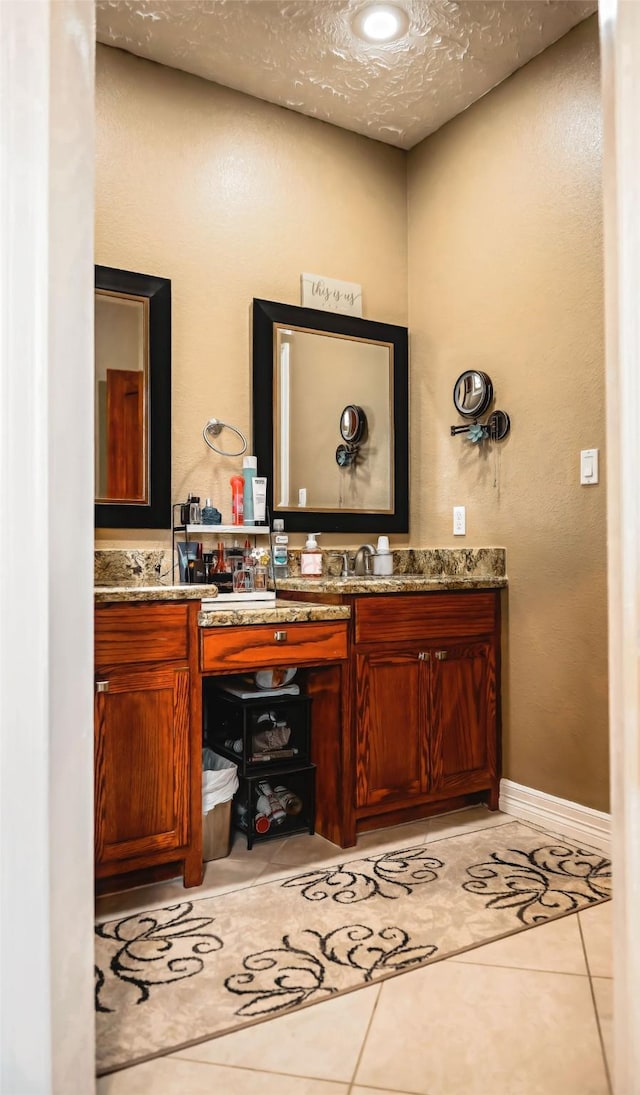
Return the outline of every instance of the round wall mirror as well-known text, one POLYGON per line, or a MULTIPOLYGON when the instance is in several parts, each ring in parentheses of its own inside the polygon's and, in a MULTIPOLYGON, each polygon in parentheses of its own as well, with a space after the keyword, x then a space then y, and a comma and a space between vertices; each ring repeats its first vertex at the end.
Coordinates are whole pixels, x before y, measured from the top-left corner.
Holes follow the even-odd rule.
POLYGON ((491 403, 493 396, 493 385, 487 374, 474 370, 467 370, 460 375, 455 383, 453 391, 453 399, 456 410, 464 417, 475 418, 483 414, 491 403))
POLYGON ((366 428, 367 421, 365 413, 361 407, 352 404, 345 407, 341 415, 340 424, 340 433, 344 441, 351 445, 357 445, 362 441, 366 428))

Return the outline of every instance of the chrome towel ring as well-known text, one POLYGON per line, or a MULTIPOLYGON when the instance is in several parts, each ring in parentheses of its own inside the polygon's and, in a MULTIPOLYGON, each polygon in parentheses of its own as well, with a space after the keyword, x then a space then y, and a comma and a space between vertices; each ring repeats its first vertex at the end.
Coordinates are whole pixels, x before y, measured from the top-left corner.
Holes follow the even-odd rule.
POLYGON ((208 420, 203 429, 203 438, 207 445, 215 452, 220 455, 234 457, 242 455, 247 450, 247 441, 243 433, 237 428, 214 418, 208 420), (229 451, 216 447, 211 440, 211 436, 217 438, 225 428, 238 437, 242 443, 242 447, 236 451, 229 451))

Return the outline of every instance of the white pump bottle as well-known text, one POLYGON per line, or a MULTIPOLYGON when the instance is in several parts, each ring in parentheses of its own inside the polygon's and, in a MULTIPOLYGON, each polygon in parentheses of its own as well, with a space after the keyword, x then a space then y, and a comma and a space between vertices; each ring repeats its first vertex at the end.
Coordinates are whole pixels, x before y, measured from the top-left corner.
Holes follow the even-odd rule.
POLYGON ((322 554, 318 546, 316 538, 318 534, 310 533, 300 557, 301 575, 308 577, 321 577, 322 573, 322 554))

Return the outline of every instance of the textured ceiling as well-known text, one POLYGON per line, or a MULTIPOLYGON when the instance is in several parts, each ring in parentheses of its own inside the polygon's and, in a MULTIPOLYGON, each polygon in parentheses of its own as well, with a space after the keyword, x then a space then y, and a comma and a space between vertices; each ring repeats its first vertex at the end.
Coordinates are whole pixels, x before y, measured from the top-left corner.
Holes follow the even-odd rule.
POLYGON ((408 149, 472 103, 598 8, 595 0, 396 0, 410 16, 410 28, 403 39, 386 45, 365 44, 352 33, 351 20, 368 0, 97 0, 97 40, 384 142, 408 149))

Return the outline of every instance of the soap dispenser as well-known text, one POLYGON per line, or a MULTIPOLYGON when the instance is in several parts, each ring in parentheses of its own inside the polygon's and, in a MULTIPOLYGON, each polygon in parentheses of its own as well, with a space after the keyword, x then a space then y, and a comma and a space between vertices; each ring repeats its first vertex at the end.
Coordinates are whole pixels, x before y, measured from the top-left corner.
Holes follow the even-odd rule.
POLYGON ((300 559, 301 575, 314 578, 322 576, 322 554, 318 546, 316 538, 319 534, 315 534, 311 533, 306 541, 304 549, 301 553, 300 559))

